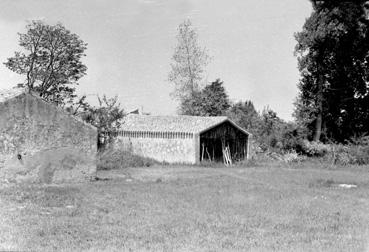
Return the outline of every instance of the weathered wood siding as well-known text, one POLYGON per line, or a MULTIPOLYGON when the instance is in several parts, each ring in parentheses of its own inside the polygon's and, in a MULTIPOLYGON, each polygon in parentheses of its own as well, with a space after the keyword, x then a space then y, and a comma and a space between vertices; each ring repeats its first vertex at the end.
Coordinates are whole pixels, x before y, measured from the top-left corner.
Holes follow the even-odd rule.
POLYGON ((201 158, 204 157, 204 159, 209 159, 209 156, 216 161, 222 160, 222 145, 230 147, 230 152, 233 160, 240 160, 248 158, 248 144, 249 136, 240 130, 229 122, 225 122, 208 130, 200 135, 200 154, 201 158), (204 155, 202 152, 204 149, 204 155))

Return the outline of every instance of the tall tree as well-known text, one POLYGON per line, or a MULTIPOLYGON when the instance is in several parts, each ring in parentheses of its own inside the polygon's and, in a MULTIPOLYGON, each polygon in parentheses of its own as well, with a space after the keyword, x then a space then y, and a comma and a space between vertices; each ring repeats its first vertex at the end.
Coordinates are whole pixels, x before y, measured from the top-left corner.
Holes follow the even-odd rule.
POLYGON ((200 91, 196 92, 190 97, 185 99, 181 104, 181 114, 187 115, 204 116, 217 116, 224 115, 227 111, 231 105, 228 96, 221 80, 217 78, 217 80, 206 86, 200 91))
POLYGON ((323 132, 325 138, 339 141, 343 141, 357 132, 368 132, 369 128, 362 123, 369 118, 369 111, 365 109, 368 100, 369 90, 368 82, 369 78, 369 42, 368 23, 364 6, 366 1, 354 0, 340 1, 327 0, 323 1, 312 1, 313 7, 313 13, 306 21, 301 32, 296 34, 297 45, 295 51, 298 56, 298 63, 301 74, 301 79, 298 86, 300 91, 296 104, 295 116, 300 123, 313 130, 312 140, 319 141, 323 132))
POLYGON ((23 49, 20 51, 16 51, 14 56, 8 59, 4 64, 11 70, 19 74, 26 76, 25 85, 31 90, 38 91, 43 98, 62 106, 66 103, 70 103, 75 97, 75 85, 78 85, 78 80, 86 74, 87 67, 81 61, 85 51, 87 44, 82 41, 78 35, 72 33, 61 24, 49 25, 41 21, 32 21, 26 27, 26 33, 19 33, 19 44, 23 49))
POLYGON ((200 47, 198 43, 198 35, 195 29, 193 28, 190 20, 186 20, 178 26, 177 44, 172 57, 171 70, 168 76, 169 82, 174 83, 175 89, 172 95, 181 102, 185 102, 189 98, 195 95, 200 89, 201 82, 203 78, 204 69, 209 62, 210 58, 205 48, 200 47))

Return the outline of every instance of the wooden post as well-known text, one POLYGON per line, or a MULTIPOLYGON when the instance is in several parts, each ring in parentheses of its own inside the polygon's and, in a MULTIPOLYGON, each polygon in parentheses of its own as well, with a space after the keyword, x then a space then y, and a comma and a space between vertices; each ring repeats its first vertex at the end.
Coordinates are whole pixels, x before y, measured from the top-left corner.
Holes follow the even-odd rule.
POLYGON ((248 134, 247 138, 246 149, 246 159, 248 160, 250 157, 250 137, 248 134))
POLYGON ((202 148, 201 161, 203 161, 204 157, 204 143, 202 143, 202 148))
POLYGON ((206 150, 210 163, 212 161, 211 157, 208 151, 207 147, 206 146, 206 150))

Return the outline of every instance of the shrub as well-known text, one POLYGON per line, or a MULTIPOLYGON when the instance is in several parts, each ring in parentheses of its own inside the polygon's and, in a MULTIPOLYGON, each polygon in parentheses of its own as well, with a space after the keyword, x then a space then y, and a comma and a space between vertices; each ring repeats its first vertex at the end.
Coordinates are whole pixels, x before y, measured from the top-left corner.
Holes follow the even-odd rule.
POLYGON ((139 156, 127 151, 108 149, 98 155, 97 169, 100 170, 105 170, 118 169, 132 167, 148 167, 158 163, 158 162, 152 159, 139 156))
POLYGON ((288 163, 297 162, 297 163, 305 160, 307 158, 304 156, 300 155, 296 152, 295 151, 291 151, 286 153, 283 155, 283 161, 287 162, 288 163))
POLYGON ((296 152, 300 154, 302 154, 304 149, 304 139, 306 136, 306 134, 303 129, 296 125, 292 124, 287 124, 283 132, 281 141, 282 145, 282 149, 285 151, 291 152, 296 152))
POLYGON ((336 159, 334 160, 336 164, 347 165, 351 164, 355 164, 356 162, 356 161, 355 157, 346 152, 339 152, 341 153, 337 153, 336 159))
POLYGON ((305 154, 311 157, 322 157, 331 152, 331 146, 327 144, 324 144, 320 142, 310 142, 306 140, 303 141, 302 152, 305 154))
POLYGON ((362 165, 369 164, 369 145, 368 145, 347 144, 349 145, 336 145, 334 149, 333 150, 334 162, 337 164, 346 165, 353 164, 362 165))

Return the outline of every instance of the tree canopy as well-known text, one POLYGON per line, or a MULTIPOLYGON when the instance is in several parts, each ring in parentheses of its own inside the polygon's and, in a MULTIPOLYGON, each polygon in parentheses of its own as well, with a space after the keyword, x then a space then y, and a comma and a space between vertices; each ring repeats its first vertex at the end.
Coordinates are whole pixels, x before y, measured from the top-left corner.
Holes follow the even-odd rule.
POLYGON ((252 101, 248 101, 242 102, 241 101, 232 105, 227 113, 228 117, 230 118, 239 125, 254 134, 256 133, 258 128, 260 124, 260 120, 258 112, 256 110, 252 101))
POLYGON ((303 25, 303 30, 295 35, 297 42, 295 50, 297 56, 301 78, 298 87, 300 91, 296 103, 295 117, 300 124, 310 129, 309 135, 314 141, 323 140, 344 141, 357 134, 369 133, 368 123, 369 119, 369 74, 369 43, 368 22, 366 18, 365 1, 327 1, 313 1, 313 12, 303 25))
POLYGON ((195 29, 194 29, 190 20, 186 20, 178 26, 177 44, 172 57, 171 70, 168 76, 169 82, 173 83, 175 87, 174 93, 172 93, 175 98, 182 102, 192 96, 200 90, 201 82, 203 78, 204 69, 209 62, 210 58, 205 48, 200 47, 198 43, 198 35, 195 29))
POLYGON ((123 117, 124 119, 125 114, 118 101, 118 97, 108 98, 105 94, 101 97, 97 96, 99 105, 95 107, 89 106, 86 108, 84 112, 80 113, 80 115, 84 121, 93 125, 98 129, 98 135, 99 137, 98 142, 98 147, 104 146, 106 144, 111 140, 109 133, 114 132, 120 129, 122 122, 123 117))
POLYGON ((194 92, 192 96, 184 99, 181 105, 181 114, 187 115, 202 116, 217 116, 224 115, 227 111, 231 105, 228 96, 221 80, 219 78, 210 84, 205 86, 201 91, 194 92))
POLYGON ((62 106, 66 103, 70 103, 76 97, 75 92, 75 87, 78 83, 78 80, 86 74, 87 67, 81 61, 87 46, 77 35, 72 33, 61 24, 49 25, 41 21, 32 21, 26 27, 26 33, 19 33, 19 44, 23 49, 20 51, 16 51, 14 56, 8 59, 4 64, 11 70, 26 77, 25 84, 30 90, 38 91, 43 98, 62 106))

